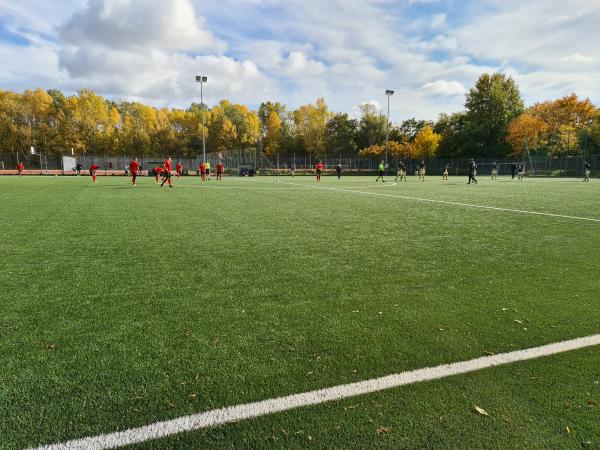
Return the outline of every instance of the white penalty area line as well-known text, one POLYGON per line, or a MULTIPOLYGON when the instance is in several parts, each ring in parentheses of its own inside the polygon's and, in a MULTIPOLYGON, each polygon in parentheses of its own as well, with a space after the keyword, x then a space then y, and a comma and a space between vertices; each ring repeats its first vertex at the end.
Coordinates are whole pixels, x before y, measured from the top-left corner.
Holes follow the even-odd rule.
POLYGON ((177 434, 240 421, 303 407, 339 400, 389 389, 476 371, 484 369, 558 354, 584 348, 600 345, 600 334, 521 350, 427 368, 413 370, 373 379, 256 402, 227 407, 156 423, 127 430, 69 441, 64 443, 38 447, 38 450, 109 449, 145 442, 177 434))
POLYGON ((319 190, 330 190, 340 192, 352 193, 365 195, 404 199, 409 200, 426 202, 458 206, 481 209, 500 211, 542 216, 568 219, 593 222, 600 223, 600 219, 543 212, 489 206, 434 199, 384 193, 353 190, 333 187, 326 187, 309 185, 292 183, 285 183, 287 184, 313 188, 319 190))

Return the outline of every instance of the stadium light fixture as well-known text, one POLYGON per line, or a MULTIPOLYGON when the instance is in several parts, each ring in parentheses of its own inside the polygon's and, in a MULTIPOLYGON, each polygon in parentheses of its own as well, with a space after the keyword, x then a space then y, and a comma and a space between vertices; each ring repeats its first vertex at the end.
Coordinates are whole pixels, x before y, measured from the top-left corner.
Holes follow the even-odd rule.
POLYGON ((385 169, 389 168, 388 167, 388 151, 389 131, 389 127, 390 105, 390 97, 395 94, 393 93, 396 91, 387 89, 385 93, 387 97, 387 115, 386 132, 385 153, 385 169))
POLYGON ((202 120, 202 137, 203 157, 203 161, 206 162, 206 157, 205 134, 205 119, 203 99, 203 84, 207 82, 207 77, 202 75, 195 77, 196 82, 200 83, 201 89, 201 104, 202 112, 201 110, 202 120))

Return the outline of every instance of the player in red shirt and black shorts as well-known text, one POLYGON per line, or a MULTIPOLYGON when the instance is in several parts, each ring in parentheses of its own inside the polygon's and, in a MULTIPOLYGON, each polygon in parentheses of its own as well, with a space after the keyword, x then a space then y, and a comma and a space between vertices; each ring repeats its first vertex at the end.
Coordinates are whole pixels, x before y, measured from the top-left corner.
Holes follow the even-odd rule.
POLYGON ((216 166, 217 180, 222 180, 222 177, 224 168, 223 164, 219 161, 216 166))
POLYGON ((176 173, 178 179, 182 174, 182 166, 181 161, 178 161, 177 165, 176 163, 176 173))
POLYGON ((206 173, 206 165, 204 161, 202 161, 199 167, 200 167, 200 172, 202 181, 205 181, 206 173))
POLYGON ((171 165, 172 161, 171 157, 169 157, 164 161, 163 165, 164 169, 163 174, 163 182, 161 183, 161 187, 166 183, 164 182, 168 182, 170 188, 171 186, 172 188, 171 173, 171 165))
POLYGON ((139 164, 136 157, 130 162, 129 167, 129 169, 131 174, 132 180, 132 186, 136 186, 136 180, 138 175, 139 169, 139 164))
POLYGON ((92 164, 89 169, 90 174, 92 177, 94 183, 96 183, 96 173, 99 167, 97 164, 92 164))
POLYGON ((20 161, 17 165, 17 169, 19 177, 20 179, 22 176, 22 175, 24 168, 23 164, 20 161))
POLYGON ((320 161, 316 164, 315 169, 316 167, 316 176, 317 181, 320 181, 322 172, 324 166, 322 162, 320 161))
POLYGON ((162 179, 161 188, 163 187, 165 183, 168 183, 169 187, 172 188, 172 179, 171 181, 172 174, 170 170, 164 170, 162 175, 162 179))

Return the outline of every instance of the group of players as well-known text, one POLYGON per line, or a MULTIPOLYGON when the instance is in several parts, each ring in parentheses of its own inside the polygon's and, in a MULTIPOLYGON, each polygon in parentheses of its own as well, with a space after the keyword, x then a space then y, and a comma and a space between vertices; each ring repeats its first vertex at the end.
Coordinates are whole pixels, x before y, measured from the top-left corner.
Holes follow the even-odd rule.
MULTIPOLYGON (((512 162, 510 170, 513 181, 517 177, 518 181, 522 181, 525 176, 525 163, 520 163, 512 162)), ((469 163, 468 180, 467 184, 477 184, 477 165, 474 159, 470 159, 469 163)), ((398 164, 396 176, 394 181, 406 181, 407 168, 404 161, 399 161, 398 164)), ((424 182, 426 173, 426 166, 423 160, 418 165, 417 170, 417 174, 420 180, 424 182)), ((378 175, 376 182, 380 180, 384 183, 385 167, 385 163, 382 159, 378 166, 378 175)), ((591 164, 584 160, 584 182, 589 182, 591 173, 591 164)), ((493 180, 497 179, 498 168, 496 162, 492 163, 491 178, 493 180)), ((442 180, 448 180, 450 164, 445 165, 442 175, 442 180)), ((341 172, 341 164, 336 169, 339 179, 341 172)), ((320 172, 317 167, 317 180, 320 180, 320 172)))
MULTIPOLYGON (((168 157, 163 163, 163 165, 154 167, 150 172, 155 178, 155 183, 160 184, 161 188, 166 184, 171 188, 173 187, 172 180, 172 158, 168 157)), ((137 158, 133 158, 128 167, 131 178, 131 183, 133 187, 137 186, 137 180, 140 170, 140 166, 137 158)), ((202 181, 211 180, 210 175, 210 163, 203 161, 199 166, 199 171, 202 181)), ((99 167, 97 164, 92 164, 89 169, 90 174, 94 183, 97 182, 96 174, 99 167)), ((222 180, 224 169, 224 165, 219 161, 216 167, 217 180, 222 180)), ((175 166, 175 174, 177 178, 181 177, 183 173, 183 167, 180 160, 175 166)))
MULTIPOLYGON (((166 183, 172 189, 172 158, 168 157, 163 164, 152 169, 156 184, 160 183, 161 189, 166 183)), ((518 175, 518 180, 523 181, 525 174, 525 164, 513 162, 510 169, 512 180, 518 175)), ((132 180, 132 186, 137 186, 136 182, 140 169, 137 158, 133 158, 128 167, 132 180)), ((477 184, 477 165, 472 158, 469 163, 468 184, 477 184)), ((210 162, 202 161, 199 166, 199 171, 202 181, 210 181, 210 162)), ((399 161, 395 181, 406 181, 407 168, 404 161, 399 161)), ((380 180, 385 183, 385 163, 382 159, 378 166, 378 175, 376 182, 380 180)), ((417 174, 421 181, 425 182, 426 169, 425 162, 421 161, 418 165, 417 174)), ((584 182, 590 182, 591 164, 584 160, 584 182)), ((321 160, 315 166, 316 180, 320 182, 324 167, 321 160)), ((97 171, 100 167, 94 163, 88 169, 94 183, 97 182, 97 171)), ((223 163, 219 161, 216 167, 217 180, 222 180, 224 169, 223 163)), ((180 160, 175 167, 177 179, 181 176, 183 168, 180 160)), ((442 180, 448 180, 450 164, 446 164, 442 176, 442 180)), ((492 164, 491 179, 497 179, 497 162, 492 164)), ((338 164, 335 169, 337 178, 341 180, 342 172, 342 165, 338 164)), ((17 165, 18 176, 22 178, 24 167, 21 161, 17 165)), ((289 169, 293 177, 295 171, 293 167, 289 169)))

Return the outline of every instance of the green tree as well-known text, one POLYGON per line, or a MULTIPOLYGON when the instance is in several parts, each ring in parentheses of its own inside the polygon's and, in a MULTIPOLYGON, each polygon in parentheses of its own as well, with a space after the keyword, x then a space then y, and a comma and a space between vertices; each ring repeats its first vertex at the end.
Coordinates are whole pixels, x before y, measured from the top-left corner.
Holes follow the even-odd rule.
POLYGON ((381 145, 385 144, 388 123, 387 118, 371 104, 364 104, 360 106, 362 115, 359 125, 357 136, 357 144, 359 149, 364 149, 376 145, 381 145))
POLYGON ((344 113, 337 113, 327 123, 325 129, 325 136, 326 150, 328 154, 341 154, 345 156, 356 156, 357 146, 356 140, 358 129, 358 124, 357 120, 349 118, 348 114, 344 113))
POLYGON ((412 143, 420 131, 427 126, 433 126, 432 122, 424 120, 418 120, 415 118, 411 118, 402 122, 398 128, 399 131, 405 136, 408 141, 412 143))
POLYGON ((450 114, 441 114, 433 127, 434 131, 441 136, 438 151, 438 156, 444 158, 457 158, 464 157, 465 145, 465 125, 466 113, 461 112, 450 114))
POLYGON ((475 85, 466 95, 466 135, 467 139, 465 143, 466 149, 465 156, 492 157, 507 156, 510 152, 510 147, 506 140, 508 124, 524 112, 524 105, 518 87, 512 78, 504 74, 496 73, 494 74, 483 74, 478 80, 475 85))

